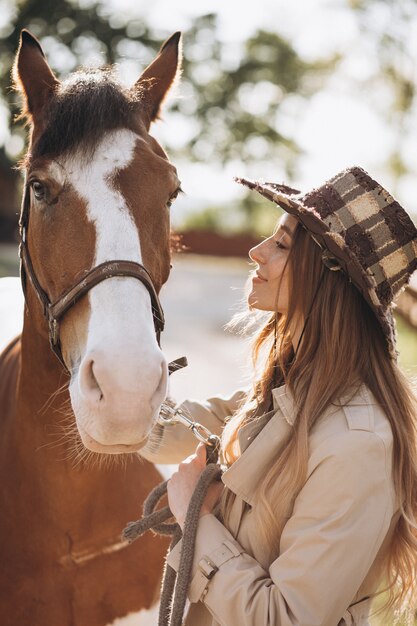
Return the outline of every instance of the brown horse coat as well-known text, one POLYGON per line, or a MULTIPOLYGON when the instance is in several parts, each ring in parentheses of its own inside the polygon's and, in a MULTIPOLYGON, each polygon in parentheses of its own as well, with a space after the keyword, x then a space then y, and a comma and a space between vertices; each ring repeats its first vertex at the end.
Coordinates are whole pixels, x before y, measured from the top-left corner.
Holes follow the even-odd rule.
MULTIPOLYGON (((0 624, 4 626, 102 626, 133 612, 148 609, 156 604, 167 541, 147 535, 128 547, 119 537, 127 522, 139 516, 144 498, 162 478, 155 466, 136 455, 109 458, 89 453, 80 461, 81 444, 68 390, 69 376, 50 349, 47 325, 31 281, 27 282, 23 334, 10 342, 0 357, 0 511, 0 624)), ((127 137, 134 147, 134 166, 115 168, 115 180, 103 181, 108 198, 123 200, 128 225, 142 229, 142 261, 152 275, 157 292, 169 276, 170 252, 168 200, 175 196, 179 181, 165 153, 147 131, 175 77, 179 63, 179 33, 168 40, 131 92, 123 91, 104 78, 102 88, 94 79, 86 82, 89 92, 75 91, 75 97, 84 96, 92 118, 85 134, 77 126, 65 136, 59 111, 63 110, 72 121, 74 110, 83 111, 84 101, 75 109, 64 104, 68 94, 53 75, 35 38, 24 30, 16 63, 16 79, 24 96, 31 128, 30 147, 25 163, 31 211, 27 236, 32 261, 40 283, 52 301, 94 263, 94 220, 86 220, 85 203, 70 179, 74 155, 82 153, 84 137, 87 156, 105 135, 116 130, 116 136, 127 137), (104 96, 114 94, 113 109, 119 111, 117 102, 124 103, 130 122, 122 117, 115 121, 102 101, 104 96), (146 93, 133 114, 130 105, 135 102, 135 88, 146 93), (97 120, 91 98, 100 99, 101 117, 97 120), (139 163, 142 179, 139 207, 137 189, 139 163), (57 127, 48 127, 55 110, 57 127), (107 127, 102 129, 98 121, 107 119, 107 127), (60 148, 64 155, 61 162, 56 158, 60 148)), ((73 379, 78 374, 89 328, 90 293, 66 313, 61 335, 63 354, 73 379)), ((161 353, 156 344, 148 294, 136 279, 116 278, 112 281, 130 280, 126 287, 144 297, 144 310, 148 317, 148 351, 140 355, 146 364, 154 354, 161 360, 161 353)), ((110 435, 99 420, 108 448, 120 442, 120 431, 123 427, 123 411, 119 422, 114 418, 110 435)), ((99 388, 91 360, 87 389, 93 396, 99 388)), ((135 411, 138 423, 144 420, 140 405, 132 411, 130 432, 134 432, 135 411)), ((143 380, 136 379, 127 394, 130 400, 143 380)), ((118 377, 116 366, 106 376, 118 377)), ((125 346, 118 354, 123 364, 125 346)), ((106 399, 109 405, 114 398, 108 392, 106 399)), ((107 411, 111 420, 116 406, 107 411)), ((120 320, 114 319, 113 327, 121 326, 120 320)))

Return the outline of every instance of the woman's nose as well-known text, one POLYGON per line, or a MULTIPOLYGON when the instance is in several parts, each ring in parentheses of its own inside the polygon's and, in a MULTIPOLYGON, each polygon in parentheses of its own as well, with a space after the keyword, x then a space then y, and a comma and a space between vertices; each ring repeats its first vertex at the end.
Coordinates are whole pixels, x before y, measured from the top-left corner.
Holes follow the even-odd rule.
POLYGON ((260 248, 260 244, 258 244, 258 245, 250 249, 248 254, 251 260, 260 264, 263 262, 262 254, 261 253, 260 248))

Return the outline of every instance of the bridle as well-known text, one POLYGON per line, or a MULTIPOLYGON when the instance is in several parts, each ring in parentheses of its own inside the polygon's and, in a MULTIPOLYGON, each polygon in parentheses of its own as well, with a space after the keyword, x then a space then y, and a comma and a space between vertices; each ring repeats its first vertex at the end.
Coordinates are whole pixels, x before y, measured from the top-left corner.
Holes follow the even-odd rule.
MULTIPOLYGON (((73 286, 67 290, 56 300, 52 302, 38 280, 35 273, 27 244, 27 234, 29 223, 30 195, 30 186, 26 181, 24 192, 22 211, 19 223, 20 229, 20 244, 19 248, 20 264, 20 273, 23 292, 26 300, 27 277, 29 277, 36 294, 42 306, 43 314, 48 323, 50 347, 68 373, 69 370, 63 358, 60 339, 60 323, 65 314, 87 293, 95 286, 106 279, 118 276, 131 277, 135 278, 142 282, 148 291, 151 299, 152 311, 157 341, 160 347, 160 335, 164 328, 165 323, 163 310, 157 293, 149 273, 141 263, 125 260, 115 260, 102 263, 90 270, 86 270, 81 279, 73 286)), ((188 365, 185 356, 168 363, 169 374, 188 365)))

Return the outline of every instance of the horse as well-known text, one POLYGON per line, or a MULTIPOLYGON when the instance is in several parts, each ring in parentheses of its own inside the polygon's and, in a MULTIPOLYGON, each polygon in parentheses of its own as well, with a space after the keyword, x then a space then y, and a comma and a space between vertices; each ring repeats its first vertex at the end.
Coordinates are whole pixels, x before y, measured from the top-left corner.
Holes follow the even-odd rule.
POLYGON ((147 441, 168 391, 168 366, 158 341, 164 318, 157 295, 170 274, 172 243, 170 207, 180 191, 179 175, 163 149, 150 133, 150 126, 158 117, 165 97, 179 75, 181 60, 180 32, 171 36, 131 89, 121 87, 109 69, 75 71, 61 83, 52 72, 37 38, 23 29, 14 65, 14 80, 24 99, 22 115, 29 124, 29 147, 22 164, 26 176, 20 223, 21 278, 25 296, 23 330, 0 355, 0 402, 1 432, 0 613, 2 626, 105 626, 133 614, 141 615, 134 624, 145 624, 157 605, 166 544, 163 538, 145 537, 130 546, 120 538, 127 521, 137 518, 146 495, 162 478, 156 467, 136 454, 147 441))

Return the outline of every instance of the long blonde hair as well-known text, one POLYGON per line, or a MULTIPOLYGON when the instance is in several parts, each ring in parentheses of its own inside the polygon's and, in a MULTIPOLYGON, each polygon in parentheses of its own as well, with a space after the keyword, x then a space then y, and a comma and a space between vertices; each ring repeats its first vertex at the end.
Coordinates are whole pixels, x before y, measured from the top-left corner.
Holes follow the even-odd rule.
MULTIPOLYGON (((401 503, 400 516, 396 525, 384 574, 389 592, 382 610, 394 610, 400 615, 406 602, 414 603, 416 597, 417 571, 417 396, 415 388, 397 364, 390 359, 381 327, 369 305, 351 282, 340 272, 331 271, 322 264, 319 248, 298 222, 287 258, 289 298, 287 314, 268 312, 266 321, 254 336, 252 354, 254 374, 252 387, 238 410, 225 426, 222 439, 223 456, 230 465, 239 457, 238 432, 243 425, 272 409, 272 388, 286 384, 297 408, 293 429, 278 451, 275 463, 271 466, 260 487, 253 513, 257 517, 261 549, 273 559, 278 555, 280 534, 292 512, 294 501, 306 480, 309 451, 308 442, 310 430, 329 405, 364 382, 383 408, 390 422, 393 434, 393 479, 396 492, 401 503), (289 330, 291 322, 298 314, 304 321, 308 315, 306 330, 295 357, 289 330), (311 308, 315 292, 320 280, 319 294, 311 308)), ((225 490, 221 503, 222 516, 226 519, 234 497, 230 491, 225 490)))

